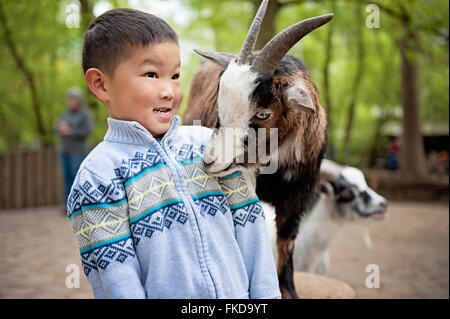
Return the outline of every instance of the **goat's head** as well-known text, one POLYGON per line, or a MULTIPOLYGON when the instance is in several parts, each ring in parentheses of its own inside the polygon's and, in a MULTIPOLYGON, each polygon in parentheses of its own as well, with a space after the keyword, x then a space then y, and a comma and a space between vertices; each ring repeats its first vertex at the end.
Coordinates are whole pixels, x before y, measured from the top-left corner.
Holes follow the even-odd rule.
POLYGON ((321 175, 320 190, 331 202, 333 209, 333 213, 335 218, 342 221, 375 220, 384 219, 387 209, 387 203, 386 199, 371 189, 367 184, 363 174, 359 169, 347 166, 345 167, 324 159, 321 168, 321 175))
POLYGON ((307 125, 313 126, 312 131, 318 128, 319 124, 310 124, 313 117, 323 117, 322 127, 326 125, 325 117, 319 101, 316 88, 312 81, 308 72, 300 61, 286 54, 291 47, 307 34, 329 21, 334 16, 330 14, 304 20, 285 29, 273 38, 258 52, 252 51, 268 4, 268 0, 263 0, 249 30, 239 55, 226 53, 195 51, 202 56, 225 68, 219 80, 217 103, 218 107, 216 129, 204 153, 204 163, 208 173, 216 175, 225 175, 243 168, 265 164, 263 159, 267 152, 250 160, 248 149, 270 149, 270 139, 275 136, 278 149, 298 130, 307 125), (259 127, 266 130, 258 132, 259 127))

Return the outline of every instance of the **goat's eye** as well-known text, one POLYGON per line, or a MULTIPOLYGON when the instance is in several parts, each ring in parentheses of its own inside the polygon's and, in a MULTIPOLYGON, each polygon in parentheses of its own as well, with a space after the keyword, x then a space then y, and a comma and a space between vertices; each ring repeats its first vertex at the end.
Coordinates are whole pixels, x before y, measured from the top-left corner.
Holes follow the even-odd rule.
POLYGON ((344 189, 339 195, 339 201, 342 202, 347 202, 352 201, 355 197, 355 196, 354 192, 350 189, 344 189))
POLYGON ((271 114, 269 111, 257 111, 255 115, 258 119, 263 120, 267 119, 271 114))
POLYGON ((180 78, 180 74, 175 74, 172 76, 172 80, 178 80, 180 78))
POLYGON ((144 75, 147 77, 152 78, 156 78, 157 76, 155 72, 148 72, 144 75))

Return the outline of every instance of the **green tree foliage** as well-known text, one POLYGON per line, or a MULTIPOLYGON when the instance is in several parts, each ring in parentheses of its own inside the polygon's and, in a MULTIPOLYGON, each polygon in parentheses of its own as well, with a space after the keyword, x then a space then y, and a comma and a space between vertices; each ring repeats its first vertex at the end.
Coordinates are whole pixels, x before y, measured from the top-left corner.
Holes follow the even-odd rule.
MULTIPOLYGON (((419 73, 420 116, 423 123, 436 124, 448 123, 449 114, 448 21, 448 2, 443 0, 395 0, 391 1, 337 0, 332 1, 270 0, 279 2, 274 20, 276 32, 302 19, 334 11, 332 43, 328 68, 329 96, 332 106, 332 143, 339 158, 346 158, 350 164, 374 165, 376 157, 387 144, 380 129, 387 124, 401 126, 402 113, 401 90, 402 84, 399 42, 403 34, 400 14, 406 13, 411 19, 410 26, 419 30, 419 44, 415 51, 419 73), (365 22, 369 13, 364 10, 369 3, 378 3, 380 7, 380 28, 367 28, 365 22), (353 123, 349 139, 351 147, 343 154, 345 135, 351 102, 354 101, 353 123), (362 76, 356 76, 361 67, 360 53, 364 55, 362 76)), ((217 1, 204 0, 130 1, 87 0, 79 2, 67 0, 63 1, 0 0, 15 47, 35 79, 39 108, 42 115, 43 136, 39 130, 31 92, 26 76, 19 68, 6 41, 5 26, 0 25, 0 151, 4 152, 22 148, 30 148, 56 141, 51 130, 59 114, 65 107, 65 92, 69 87, 78 86, 86 89, 81 68, 82 33, 87 24, 83 21, 80 29, 67 27, 65 7, 72 3, 86 4, 91 16, 100 6, 121 7, 130 5, 160 15, 157 6, 162 3, 177 8, 168 16, 163 16, 174 28, 179 35, 182 54, 182 85, 185 96, 180 113, 184 110, 189 92, 190 80, 203 59, 194 54, 192 48, 238 53, 255 11, 256 0, 239 0, 217 1)), ((324 68, 326 61, 326 46, 330 23, 310 34, 288 52, 303 60, 310 71, 324 103, 324 68)), ((91 137, 92 144, 100 141, 106 129, 107 111, 98 103, 99 107, 92 109, 96 119, 96 131, 91 137)))

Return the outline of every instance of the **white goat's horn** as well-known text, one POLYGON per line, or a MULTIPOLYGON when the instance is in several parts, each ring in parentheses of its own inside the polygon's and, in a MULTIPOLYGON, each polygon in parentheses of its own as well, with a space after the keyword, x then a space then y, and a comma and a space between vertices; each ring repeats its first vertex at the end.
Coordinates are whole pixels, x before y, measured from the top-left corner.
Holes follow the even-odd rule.
POLYGON ((303 20, 285 29, 279 33, 267 43, 259 53, 252 64, 251 69, 263 75, 273 75, 279 63, 289 50, 292 47, 302 38, 317 28, 328 22, 333 18, 333 14, 324 15, 303 20))
POLYGON ((322 180, 329 181, 333 182, 337 180, 340 174, 344 167, 344 166, 341 165, 330 160, 324 159, 323 160, 320 167, 320 179, 322 180))
POLYGON ((253 54, 254 47, 260 30, 261 25, 267 9, 268 4, 268 0, 263 0, 251 25, 245 39, 238 57, 237 62, 239 64, 245 64, 250 63, 250 58, 253 54))

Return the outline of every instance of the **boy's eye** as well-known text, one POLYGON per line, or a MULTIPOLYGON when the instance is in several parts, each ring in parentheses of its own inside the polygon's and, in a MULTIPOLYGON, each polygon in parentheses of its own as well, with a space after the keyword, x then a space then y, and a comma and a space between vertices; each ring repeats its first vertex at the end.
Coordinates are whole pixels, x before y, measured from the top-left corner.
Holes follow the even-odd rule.
POLYGON ((175 80, 179 79, 180 75, 181 74, 176 74, 172 76, 172 79, 175 80))
POLYGON ((157 76, 155 72, 147 72, 145 75, 150 78, 156 78, 157 76))

